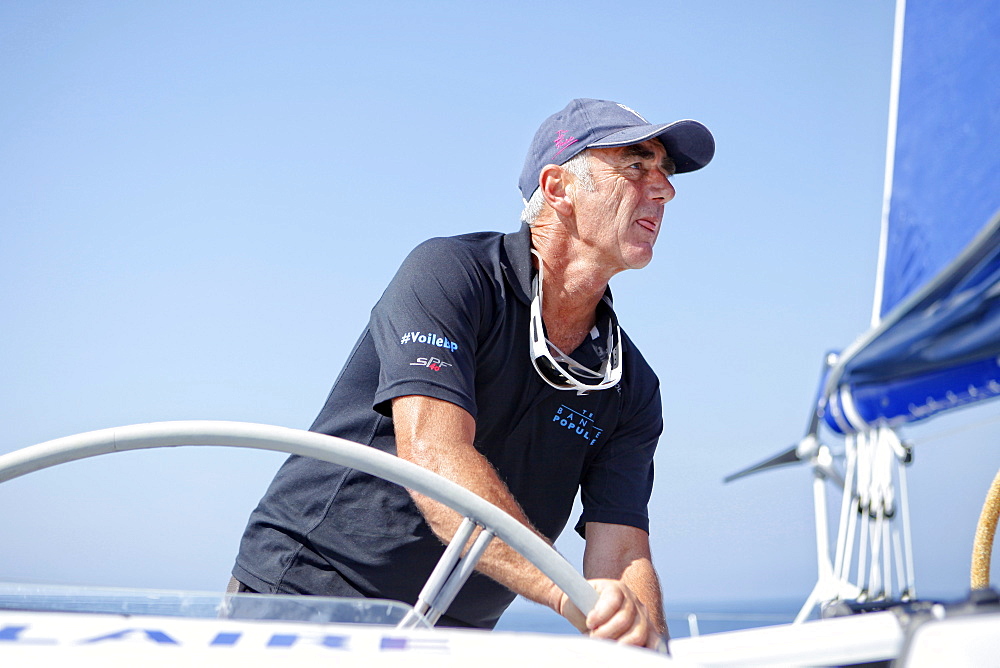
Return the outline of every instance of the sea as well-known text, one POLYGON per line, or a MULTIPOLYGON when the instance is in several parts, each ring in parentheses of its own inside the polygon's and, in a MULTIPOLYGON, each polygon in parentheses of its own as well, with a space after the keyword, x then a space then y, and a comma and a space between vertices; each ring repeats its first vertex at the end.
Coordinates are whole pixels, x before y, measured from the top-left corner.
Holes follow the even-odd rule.
MULTIPOLYGON (((803 604, 805 599, 784 598, 759 600, 667 603, 665 612, 671 637, 676 638, 780 624, 792 622, 803 604)), ((515 631, 560 634, 577 634, 577 630, 566 620, 547 608, 519 598, 507 610, 496 627, 496 631, 515 631)))

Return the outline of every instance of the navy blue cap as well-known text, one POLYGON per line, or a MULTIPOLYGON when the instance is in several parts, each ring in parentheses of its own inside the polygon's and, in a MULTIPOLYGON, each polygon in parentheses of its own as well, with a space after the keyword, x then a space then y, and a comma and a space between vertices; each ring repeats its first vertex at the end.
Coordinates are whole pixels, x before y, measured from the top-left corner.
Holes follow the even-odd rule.
POLYGON ((528 152, 519 182, 522 197, 527 201, 539 186, 539 175, 543 167, 550 164, 561 165, 585 149, 625 146, 656 138, 660 139, 679 173, 694 171, 707 165, 714 156, 715 142, 711 132, 701 123, 691 120, 681 120, 661 125, 650 124, 638 113, 624 105, 610 101, 583 98, 573 100, 562 110, 546 119, 536 133, 528 152))

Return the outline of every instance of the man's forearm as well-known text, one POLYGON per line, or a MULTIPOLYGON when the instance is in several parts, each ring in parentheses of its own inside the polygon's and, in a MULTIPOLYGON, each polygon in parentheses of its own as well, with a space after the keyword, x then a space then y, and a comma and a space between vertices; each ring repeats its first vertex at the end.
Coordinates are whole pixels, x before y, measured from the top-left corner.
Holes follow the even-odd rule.
MULTIPOLYGON (((492 541, 477 565, 477 569, 517 593, 536 602, 555 608, 558 603, 558 599, 554 584, 531 563, 501 540, 497 539, 492 541)), ((457 512, 434 500, 411 491, 415 503, 434 533, 444 542, 450 542, 463 519, 457 512)), ((513 507, 507 502, 511 495, 498 494, 495 485, 471 486, 464 481, 452 478, 454 482, 461 484, 522 522, 527 527, 533 529, 516 503, 513 507)), ((482 483, 480 478, 476 483, 482 483)))
MULTIPOLYGON (((394 421, 397 425, 397 454, 462 486, 503 510, 545 539, 531 524, 521 508, 492 466, 472 445, 475 426, 470 416, 453 405, 424 397, 401 397, 393 402, 394 421)), ((520 595, 558 610, 561 595, 553 582, 526 559, 500 540, 494 540, 484 554, 476 568, 520 595)), ((415 503, 436 535, 447 543, 452 539, 462 519, 458 513, 442 504, 422 495, 411 492, 415 503)))
POLYGON ((658 577, 650 560, 643 558, 633 561, 625 570, 620 578, 629 588, 633 590, 646 607, 650 620, 661 635, 667 640, 669 634, 663 609, 661 587, 658 577))

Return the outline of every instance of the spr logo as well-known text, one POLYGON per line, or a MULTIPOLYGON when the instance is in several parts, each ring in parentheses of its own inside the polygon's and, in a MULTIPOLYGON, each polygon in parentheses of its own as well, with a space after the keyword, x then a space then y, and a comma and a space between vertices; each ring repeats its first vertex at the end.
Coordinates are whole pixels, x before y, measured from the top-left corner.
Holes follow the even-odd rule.
POLYGON ((414 362, 409 363, 412 366, 420 366, 425 367, 433 371, 439 371, 444 368, 454 366, 451 364, 445 362, 439 358, 433 357, 428 358, 424 357, 420 357, 414 362))

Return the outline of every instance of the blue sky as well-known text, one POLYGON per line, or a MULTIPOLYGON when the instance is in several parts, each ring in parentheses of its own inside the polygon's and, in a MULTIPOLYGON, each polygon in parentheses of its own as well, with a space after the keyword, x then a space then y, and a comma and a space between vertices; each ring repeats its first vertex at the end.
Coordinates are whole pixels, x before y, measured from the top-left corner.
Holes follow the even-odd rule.
MULTIPOLYGON (((576 96, 622 101, 656 123, 694 117, 714 130, 719 151, 708 169, 678 178, 652 265, 613 280, 620 319, 662 380, 665 422, 651 507, 653 547, 669 608, 687 601, 807 596, 815 578, 810 473, 794 467, 723 486, 721 477, 782 449, 800 438, 825 350, 845 347, 869 325, 884 169, 894 2, 869 0, 842 3, 768 2, 497 3, 169 2, 130 3, 13 1, 0 4, 0 349, 0 453, 82 431, 133 423, 179 419, 224 419, 308 427, 381 291, 408 250, 427 237, 488 229, 515 230, 521 203, 516 184, 527 145, 540 121, 576 96)), ((119 454, 45 471, 0 486, 3 521, 0 579, 212 590, 224 585, 245 520, 282 459, 282 455, 212 448, 119 454)), ((972 536, 982 499, 998 465, 996 407, 989 404, 907 432, 918 448, 910 477, 919 591, 957 598, 966 591, 972 536)), ((577 559, 583 543, 568 533, 558 547, 577 559)))

